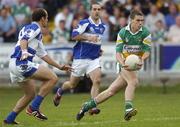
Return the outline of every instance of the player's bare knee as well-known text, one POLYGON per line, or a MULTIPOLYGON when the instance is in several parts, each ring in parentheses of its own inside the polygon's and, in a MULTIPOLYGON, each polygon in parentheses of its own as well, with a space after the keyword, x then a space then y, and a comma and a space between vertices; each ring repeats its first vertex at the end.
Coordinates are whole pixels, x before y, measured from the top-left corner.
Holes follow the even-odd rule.
POLYGON ((33 92, 28 95, 31 100, 35 97, 36 93, 34 92, 33 92))
POLYGON ((23 97, 26 99, 24 100, 30 101, 34 99, 35 95, 35 93, 30 93, 32 94, 28 93, 30 94, 25 94, 23 97))
POLYGON ((101 82, 101 79, 99 78, 93 80, 93 85, 98 85, 99 86, 101 82))
POLYGON ((27 98, 31 99, 32 100, 35 96, 36 95, 35 91, 31 91, 33 90, 27 92, 29 93, 25 93, 24 97, 25 96, 27 98))
POLYGON ((131 87, 137 87, 138 83, 139 83, 138 79, 135 78, 127 81, 127 85, 131 87))
POLYGON ((76 87, 77 85, 78 84, 74 82, 70 82, 70 89, 72 89, 76 87))
POLYGON ((35 96, 37 94, 34 93, 30 94, 32 95, 28 95, 28 97, 31 101, 35 96))
POLYGON ((58 81, 58 77, 56 75, 52 75, 54 76, 51 76, 50 81, 53 83, 51 84, 56 84, 58 81))
POLYGON ((139 83, 139 80, 137 78, 135 82, 135 87, 137 87, 139 83))
POLYGON ((139 80, 137 79, 132 79, 131 82, 132 85, 133 83, 134 87, 137 87, 139 83, 139 80))
POLYGON ((70 89, 73 89, 77 86, 70 85, 70 89))

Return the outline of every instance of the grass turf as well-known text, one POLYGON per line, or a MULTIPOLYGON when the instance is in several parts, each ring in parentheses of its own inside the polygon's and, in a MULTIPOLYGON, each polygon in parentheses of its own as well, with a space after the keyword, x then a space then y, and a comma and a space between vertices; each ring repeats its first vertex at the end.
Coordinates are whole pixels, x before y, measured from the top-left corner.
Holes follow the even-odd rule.
MULTIPOLYGON (((17 117, 17 121, 21 123, 18 127, 93 127, 91 126, 98 127, 176 127, 180 126, 180 107, 179 109, 180 103, 179 99, 180 97, 180 87, 178 86, 168 87, 167 95, 162 93, 162 88, 158 87, 147 87, 139 87, 136 92, 136 96, 134 100, 134 105, 138 110, 138 114, 131 121, 127 122, 123 120, 124 114, 124 104, 123 97, 124 99, 123 91, 111 98, 107 101, 98 106, 101 110, 101 112, 99 115, 93 116, 86 115, 81 121, 76 121, 75 117, 77 112, 78 112, 82 103, 89 99, 89 94, 67 94, 62 98, 62 102, 60 107, 54 107, 52 102, 53 94, 49 94, 45 99, 43 103, 41 108, 42 112, 48 116, 48 121, 41 121, 37 120, 33 117, 26 115, 25 110, 17 117)), ((0 121, 4 121, 3 120, 12 108, 16 102, 22 95, 21 90, 16 88, 0 88, 0 121)))

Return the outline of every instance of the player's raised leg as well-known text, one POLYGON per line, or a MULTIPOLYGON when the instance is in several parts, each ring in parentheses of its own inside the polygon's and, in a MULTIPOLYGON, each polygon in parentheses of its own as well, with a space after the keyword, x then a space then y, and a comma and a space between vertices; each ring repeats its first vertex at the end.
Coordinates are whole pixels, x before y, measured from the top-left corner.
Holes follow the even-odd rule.
POLYGON ((136 87, 137 87, 139 81, 138 80, 137 76, 137 72, 131 71, 129 71, 122 69, 122 76, 126 81, 127 82, 127 86, 125 90, 125 114, 124 119, 128 121, 129 119, 130 121, 131 117, 136 115, 137 114, 137 110, 133 107, 133 103, 132 103, 134 96, 136 87))
POLYGON ((78 114, 77 113, 76 119, 79 120, 84 116, 84 113, 95 107, 99 104, 105 101, 114 95, 122 88, 126 85, 126 83, 124 79, 123 79, 121 75, 119 75, 116 79, 109 87, 109 88, 97 95, 95 98, 88 101, 84 103, 81 109, 78 114))
POLYGON ((126 86, 126 82, 122 77, 120 74, 115 80, 116 81, 112 81, 114 82, 109 86, 109 88, 99 94, 95 99, 96 103, 98 104, 102 103, 108 99, 113 96, 118 92, 124 87, 126 86))
POLYGON ((57 76, 48 68, 42 65, 40 65, 37 71, 33 74, 31 78, 34 79, 39 80, 43 82, 41 86, 37 96, 33 99, 31 104, 29 106, 26 111, 27 114, 32 115, 39 119, 40 120, 47 120, 47 117, 39 111, 39 108, 44 98, 52 89, 54 87, 58 80, 57 76))

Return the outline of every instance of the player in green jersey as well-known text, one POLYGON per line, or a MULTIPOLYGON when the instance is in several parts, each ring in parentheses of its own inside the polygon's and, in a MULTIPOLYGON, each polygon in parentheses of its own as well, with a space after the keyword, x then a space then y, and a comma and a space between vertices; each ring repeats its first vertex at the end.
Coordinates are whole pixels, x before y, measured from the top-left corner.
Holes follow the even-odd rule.
POLYGON ((138 110, 134 108, 132 103, 134 96, 135 90, 138 84, 138 82, 137 71, 142 67, 145 60, 150 56, 151 42, 151 35, 147 29, 143 26, 144 20, 144 16, 142 12, 135 10, 131 12, 130 17, 130 22, 126 27, 122 28, 118 34, 116 46, 116 57, 117 61, 120 66, 120 68, 119 75, 109 87, 109 88, 102 92, 97 96, 95 98, 88 101, 84 103, 81 109, 78 113, 76 117, 77 120, 80 120, 84 115, 87 111, 110 98, 112 96, 116 94, 121 88, 126 87, 125 90, 125 112, 124 119, 127 121, 131 119, 131 117, 136 115, 138 110), (135 54, 139 56, 141 60, 137 65, 137 70, 131 70, 126 64, 125 66, 125 58, 131 54, 135 54))

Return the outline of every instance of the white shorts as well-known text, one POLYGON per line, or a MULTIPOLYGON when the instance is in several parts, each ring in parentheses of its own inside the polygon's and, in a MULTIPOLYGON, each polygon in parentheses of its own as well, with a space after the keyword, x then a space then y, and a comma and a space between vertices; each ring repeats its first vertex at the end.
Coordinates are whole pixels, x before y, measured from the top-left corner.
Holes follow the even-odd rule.
POLYGON ((93 60, 87 59, 74 59, 72 65, 73 70, 74 68, 74 72, 72 72, 72 75, 76 77, 85 76, 83 75, 88 74, 97 68, 101 67, 100 66, 100 62, 99 58, 93 60))
POLYGON ((12 83, 22 82, 25 81, 36 72, 39 66, 39 64, 34 63, 30 61, 19 61, 14 58, 12 58, 11 60, 10 58, 9 66, 10 72, 10 76, 12 83))

